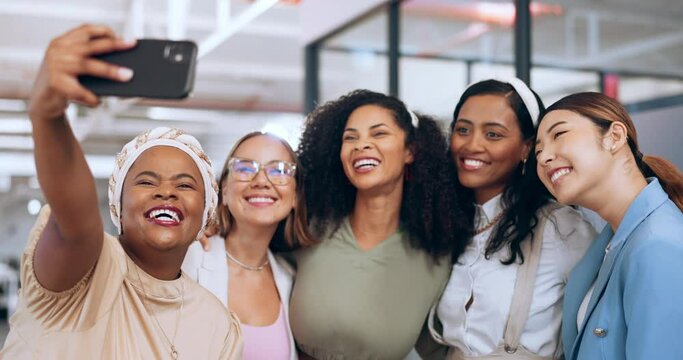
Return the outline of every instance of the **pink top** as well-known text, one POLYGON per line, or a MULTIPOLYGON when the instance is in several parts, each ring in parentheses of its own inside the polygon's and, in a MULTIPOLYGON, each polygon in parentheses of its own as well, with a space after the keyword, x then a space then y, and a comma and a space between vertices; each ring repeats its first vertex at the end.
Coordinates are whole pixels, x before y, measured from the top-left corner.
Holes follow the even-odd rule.
POLYGON ((269 359, 290 359, 290 342, 288 334, 288 329, 283 306, 281 303, 279 316, 273 324, 265 326, 252 326, 244 324, 241 325, 244 343, 243 350, 243 360, 269 359))

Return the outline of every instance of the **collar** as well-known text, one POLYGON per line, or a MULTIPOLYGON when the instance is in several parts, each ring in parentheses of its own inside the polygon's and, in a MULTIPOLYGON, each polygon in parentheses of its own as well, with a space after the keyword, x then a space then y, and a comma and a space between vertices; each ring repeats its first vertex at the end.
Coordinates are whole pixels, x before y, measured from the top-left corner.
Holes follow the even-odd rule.
POLYGON ((475 204, 475 222, 476 226, 481 226, 479 225, 485 224, 493 219, 497 216, 503 211, 502 204, 502 192, 485 203, 481 205, 475 204))

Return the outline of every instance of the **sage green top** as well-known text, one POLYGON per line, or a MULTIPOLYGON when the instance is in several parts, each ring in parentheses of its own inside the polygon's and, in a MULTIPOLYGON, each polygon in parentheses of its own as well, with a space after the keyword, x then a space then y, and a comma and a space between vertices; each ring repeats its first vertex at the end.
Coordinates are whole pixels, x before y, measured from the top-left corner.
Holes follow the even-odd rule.
POLYGON ((410 246, 407 238, 400 230, 367 252, 359 247, 346 218, 337 231, 330 236, 325 236, 319 244, 296 252, 297 272, 290 305, 290 320, 293 333, 300 349, 317 359, 402 359, 411 351, 419 335, 430 308, 438 299, 441 291, 450 274, 451 262, 445 257, 437 265, 429 254, 410 246))

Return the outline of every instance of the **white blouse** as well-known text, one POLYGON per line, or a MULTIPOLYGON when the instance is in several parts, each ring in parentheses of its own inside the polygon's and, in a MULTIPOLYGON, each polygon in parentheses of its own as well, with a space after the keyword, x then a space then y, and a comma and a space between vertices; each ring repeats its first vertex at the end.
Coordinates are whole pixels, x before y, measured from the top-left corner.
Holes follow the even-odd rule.
MULTIPOLYGON (((491 354, 502 341, 511 303, 519 262, 505 266, 500 262, 509 258, 509 248, 505 247, 485 259, 487 241, 495 227, 476 235, 453 267, 450 278, 437 308, 437 314, 443 325, 443 339, 450 346, 459 348, 466 356, 478 356, 491 354), (472 303, 468 310, 464 310, 471 297, 472 303)), ((586 251, 596 234, 592 226, 573 208, 564 206, 553 211, 543 231, 543 241, 540 259, 529 316, 519 343, 531 352, 541 356, 553 356, 561 352, 559 341, 563 293, 569 273, 586 251)), ((481 206, 476 205, 475 228, 482 227, 502 211, 500 202, 501 194, 481 206)))

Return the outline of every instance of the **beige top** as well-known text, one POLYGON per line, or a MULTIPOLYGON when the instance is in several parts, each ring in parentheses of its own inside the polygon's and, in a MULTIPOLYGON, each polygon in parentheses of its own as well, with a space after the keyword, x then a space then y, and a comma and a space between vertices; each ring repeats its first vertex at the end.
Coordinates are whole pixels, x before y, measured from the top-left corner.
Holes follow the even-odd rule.
POLYGON ((41 212, 29 236, 29 242, 22 256, 21 279, 22 283, 18 311, 10 318, 10 330, 4 347, 0 354, 0 359, 171 359, 170 345, 159 326, 172 339, 182 301, 182 310, 175 343, 179 359, 237 359, 241 357, 241 335, 237 319, 211 294, 182 274, 178 280, 164 281, 152 277, 136 266, 126 254, 117 239, 105 233, 102 250, 97 263, 83 279, 71 289, 57 293, 45 289, 38 283, 33 270, 33 256, 36 244, 47 222, 50 212, 46 206, 41 212), (158 325, 149 311, 155 311, 158 325))

